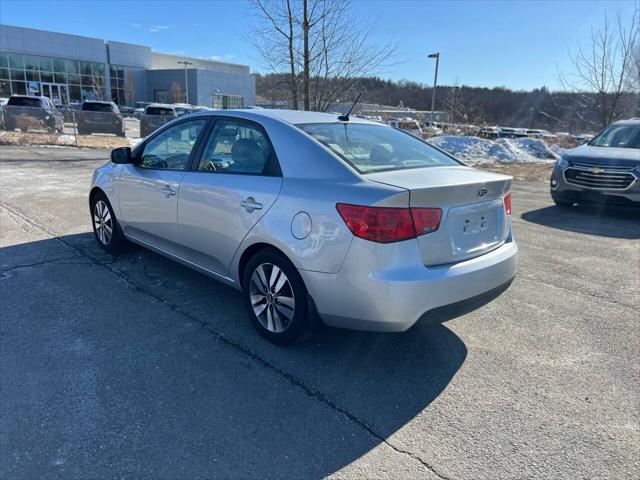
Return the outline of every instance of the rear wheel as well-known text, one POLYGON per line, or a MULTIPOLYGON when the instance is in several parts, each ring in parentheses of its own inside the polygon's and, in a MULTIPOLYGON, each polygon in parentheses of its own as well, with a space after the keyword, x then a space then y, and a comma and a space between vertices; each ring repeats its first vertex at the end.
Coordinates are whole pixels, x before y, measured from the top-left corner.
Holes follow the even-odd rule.
POLYGON ((285 345, 306 339, 311 332, 311 325, 312 317, 309 307, 307 292, 302 279, 297 270, 286 257, 274 250, 264 250, 259 252, 249 260, 243 275, 243 293, 248 313, 255 328, 263 337, 276 344, 285 345))
POLYGON ((105 194, 100 192, 93 196, 90 207, 91 208, 92 222, 95 237, 100 247, 110 253, 117 253, 122 251, 128 246, 128 242, 122 232, 114 212, 105 194))

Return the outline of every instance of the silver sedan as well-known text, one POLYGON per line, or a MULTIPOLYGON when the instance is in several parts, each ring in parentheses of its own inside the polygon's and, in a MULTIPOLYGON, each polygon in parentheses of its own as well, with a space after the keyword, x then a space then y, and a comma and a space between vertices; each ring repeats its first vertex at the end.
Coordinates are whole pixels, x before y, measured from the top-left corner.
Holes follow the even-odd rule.
POLYGON ((286 344, 307 336, 317 324, 376 331, 404 331, 436 308, 473 302, 507 286, 516 273, 517 248, 511 233, 511 177, 475 170, 421 140, 391 127, 364 120, 319 113, 278 110, 212 111, 180 118, 158 129, 132 150, 126 147, 112 151, 111 161, 95 171, 89 197, 91 216, 98 245, 110 252, 119 252, 131 241, 168 257, 243 291, 248 313, 257 331, 273 343, 286 344))

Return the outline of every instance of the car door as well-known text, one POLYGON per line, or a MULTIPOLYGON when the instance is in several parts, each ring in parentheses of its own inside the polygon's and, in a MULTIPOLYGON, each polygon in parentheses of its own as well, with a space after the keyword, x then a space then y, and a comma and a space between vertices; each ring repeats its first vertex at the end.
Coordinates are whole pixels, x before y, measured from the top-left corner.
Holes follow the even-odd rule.
POLYGON ((202 149, 194 170, 187 172, 183 178, 179 194, 178 211, 179 238, 187 259, 216 274, 226 276, 232 259, 241 242, 250 230, 273 204, 278 196, 283 180, 275 152, 263 128, 258 124, 238 119, 220 118, 215 123, 202 149))
POLYGON ((179 254, 177 223, 177 206, 180 183, 191 163, 196 144, 207 123, 207 119, 194 119, 176 124, 160 132, 145 143, 137 163, 123 165, 119 177, 118 186, 120 214, 125 234, 147 244, 174 254, 179 254))

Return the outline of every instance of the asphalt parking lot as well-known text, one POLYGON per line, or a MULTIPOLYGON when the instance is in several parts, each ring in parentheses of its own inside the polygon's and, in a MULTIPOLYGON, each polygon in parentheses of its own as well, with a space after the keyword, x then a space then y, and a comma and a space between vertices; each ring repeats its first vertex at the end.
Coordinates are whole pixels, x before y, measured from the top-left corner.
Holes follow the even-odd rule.
POLYGON ((284 349, 269 344, 256 335, 244 313, 239 292, 139 247, 115 259, 99 250, 90 231, 87 196, 92 170, 107 159, 108 151, 25 147, 0 147, 0 477, 4 479, 65 478, 452 478, 636 478, 640 477, 640 222, 637 217, 585 209, 565 211, 553 207, 545 183, 517 181, 512 188, 514 233, 520 249, 519 273, 509 290, 487 306, 439 326, 417 325, 403 334, 376 334, 325 329, 310 341, 284 349))

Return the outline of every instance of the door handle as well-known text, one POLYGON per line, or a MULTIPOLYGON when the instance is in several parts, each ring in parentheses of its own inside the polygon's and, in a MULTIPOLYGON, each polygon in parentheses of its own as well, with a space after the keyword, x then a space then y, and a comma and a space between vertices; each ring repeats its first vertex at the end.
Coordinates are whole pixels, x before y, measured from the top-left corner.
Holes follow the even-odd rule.
POLYGON ((263 208, 263 206, 261 203, 254 201, 256 200, 252 197, 248 197, 248 198, 240 202, 241 207, 245 208, 249 213, 253 211, 254 210, 259 210, 263 208))
POLYGON ((176 192, 170 185, 165 185, 162 189, 163 194, 168 198, 168 197, 173 196, 177 193, 176 192))

